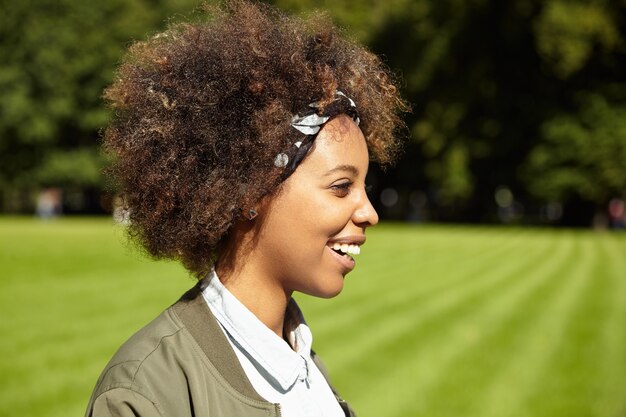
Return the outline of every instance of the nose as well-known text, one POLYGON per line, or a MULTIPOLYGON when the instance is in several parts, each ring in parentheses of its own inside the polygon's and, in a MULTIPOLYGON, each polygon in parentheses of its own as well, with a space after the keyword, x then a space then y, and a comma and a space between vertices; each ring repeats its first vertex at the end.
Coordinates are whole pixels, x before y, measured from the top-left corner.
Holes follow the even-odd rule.
POLYGON ((360 200, 356 210, 354 211, 353 218, 354 223, 363 227, 367 227, 376 225, 380 221, 377 213, 366 194, 363 190, 362 196, 360 200))

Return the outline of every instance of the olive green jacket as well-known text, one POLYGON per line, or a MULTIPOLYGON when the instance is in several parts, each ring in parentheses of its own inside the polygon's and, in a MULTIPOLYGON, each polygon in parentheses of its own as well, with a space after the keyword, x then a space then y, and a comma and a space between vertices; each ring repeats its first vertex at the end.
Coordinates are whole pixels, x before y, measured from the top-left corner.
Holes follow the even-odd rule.
MULTIPOLYGON (((233 349, 201 295, 200 286, 196 285, 177 302, 129 339, 118 351, 107 365, 97 382, 86 412, 86 417, 124 416, 165 417, 205 416, 210 417, 280 417, 280 406, 265 400, 255 391, 245 374, 233 349)), ((332 389, 347 417, 354 417, 353 411, 332 389)), ((312 357, 328 381, 326 371, 313 352, 312 357)))

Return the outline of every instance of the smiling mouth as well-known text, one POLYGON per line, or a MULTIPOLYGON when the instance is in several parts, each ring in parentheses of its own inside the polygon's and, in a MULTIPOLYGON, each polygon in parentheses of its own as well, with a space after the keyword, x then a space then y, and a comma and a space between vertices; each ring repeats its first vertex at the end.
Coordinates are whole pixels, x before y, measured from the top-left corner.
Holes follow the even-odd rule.
POLYGON ((340 255, 348 258, 353 259, 351 255, 356 255, 360 254, 360 245, 356 244, 338 243, 336 243, 329 245, 330 249, 340 255))

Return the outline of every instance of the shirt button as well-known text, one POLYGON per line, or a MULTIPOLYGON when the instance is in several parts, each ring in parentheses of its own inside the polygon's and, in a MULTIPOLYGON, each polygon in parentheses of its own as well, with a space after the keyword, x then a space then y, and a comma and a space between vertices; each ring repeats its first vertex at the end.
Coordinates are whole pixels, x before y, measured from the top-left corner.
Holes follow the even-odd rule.
POLYGON ((302 383, 302 381, 307 381, 305 382, 310 383, 309 376, 308 364, 305 359, 299 373, 299 379, 302 383))

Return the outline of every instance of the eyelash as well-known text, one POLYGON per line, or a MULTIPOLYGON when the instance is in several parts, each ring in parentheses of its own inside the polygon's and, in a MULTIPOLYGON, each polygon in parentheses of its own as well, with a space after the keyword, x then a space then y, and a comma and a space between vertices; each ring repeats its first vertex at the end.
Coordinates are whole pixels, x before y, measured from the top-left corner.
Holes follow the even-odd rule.
POLYGON ((352 181, 347 181, 342 183, 338 184, 332 186, 332 189, 342 196, 346 196, 349 192, 352 185, 352 181))
MULTIPOLYGON (((352 181, 349 181, 334 185, 332 187, 333 190, 338 192, 342 197, 347 195, 349 193, 351 186, 352 188, 353 183, 352 181)), ((368 196, 369 196, 373 188, 370 184, 365 186, 365 191, 368 196)))

